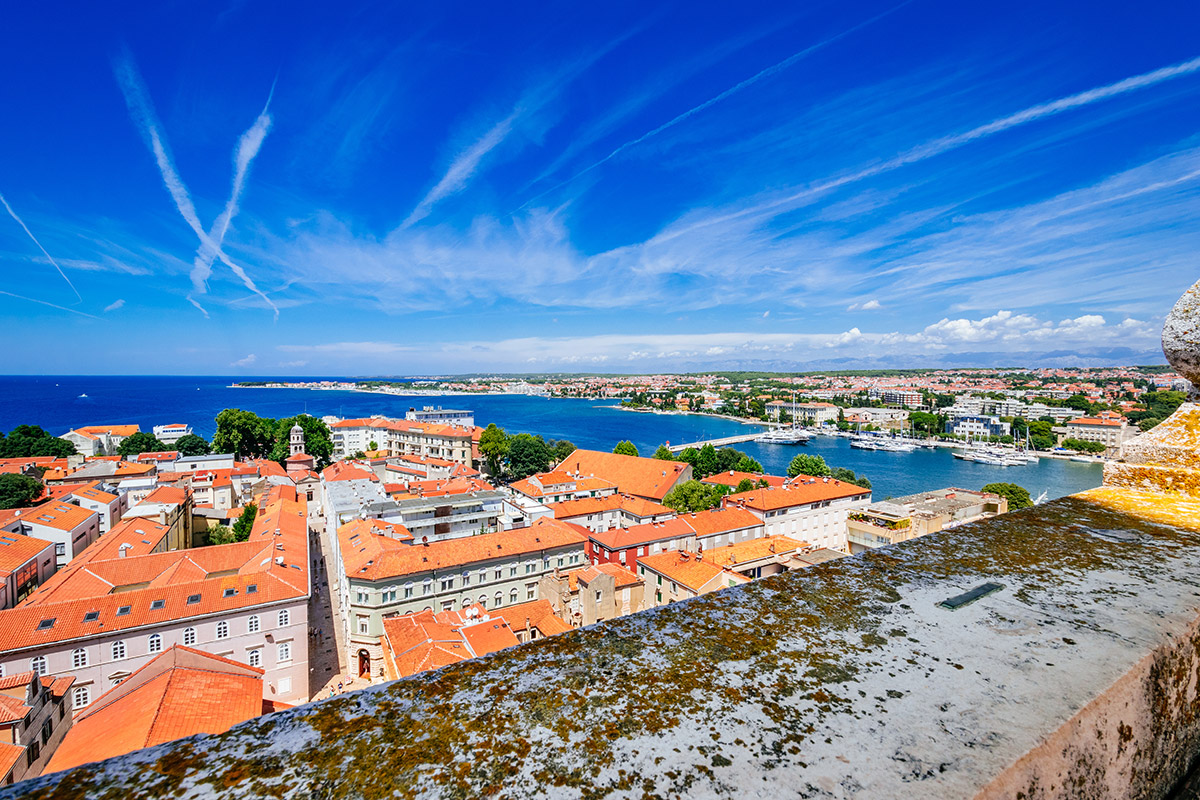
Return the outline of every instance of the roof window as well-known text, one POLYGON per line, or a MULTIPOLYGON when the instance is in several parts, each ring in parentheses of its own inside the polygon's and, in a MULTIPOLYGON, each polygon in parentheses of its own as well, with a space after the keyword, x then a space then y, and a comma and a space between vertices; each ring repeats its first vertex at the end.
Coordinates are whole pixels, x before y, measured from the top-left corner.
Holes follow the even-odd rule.
POLYGON ((151 610, 159 610, 165 608, 165 600, 159 599, 152 601, 150 606, 151 610))
POLYGON ((249 584, 246 588, 246 594, 254 594, 258 592, 257 584, 249 584))
POLYGON ((131 611, 131 606, 126 605, 118 607, 117 616, 121 616, 128 615, 131 611))
POLYGON ((91 611, 86 613, 84 618, 84 622, 93 622, 98 620, 99 615, 99 611, 91 611))
MULTIPOLYGON (((188 595, 187 601, 187 605, 193 605, 199 603, 201 600, 201 595, 199 594, 188 595)), ((160 600, 155 602, 161 602, 160 600)))
POLYGON ((37 630, 47 630, 53 628, 57 618, 50 618, 48 619, 44 619, 40 621, 37 627, 37 630))
POLYGON ((223 590, 223 597, 231 597, 237 595, 237 590, 234 588, 227 588, 223 590))

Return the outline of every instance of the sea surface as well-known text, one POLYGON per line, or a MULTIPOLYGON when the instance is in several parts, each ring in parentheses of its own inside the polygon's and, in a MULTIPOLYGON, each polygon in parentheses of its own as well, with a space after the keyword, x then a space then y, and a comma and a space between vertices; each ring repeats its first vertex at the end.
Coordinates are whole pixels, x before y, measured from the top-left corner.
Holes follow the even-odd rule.
MULTIPOLYGON (((553 399, 512 395, 428 396, 397 396, 347 391, 250 388, 230 388, 233 382, 252 378, 209 377, 81 376, 36 377, 0 376, 0 430, 7 431, 20 424, 38 424, 56 436, 83 425, 136 423, 149 432, 155 424, 189 423, 198 434, 210 439, 215 429, 215 415, 227 407, 243 408, 264 416, 285 417, 301 413, 355 417, 377 414, 401 418, 408 408, 427 405, 473 409, 478 426, 493 422, 511 433, 530 432, 552 439, 566 439, 583 448, 609 450, 620 440, 631 440, 643 455, 649 455, 663 442, 681 443, 748 433, 759 428, 736 421, 704 416, 637 413, 616 409, 612 400, 553 399)), ((819 454, 832 466, 846 467, 870 478, 876 500, 948 487, 977 489, 990 482, 1003 481, 1022 485, 1035 497, 1045 491, 1050 499, 1095 487, 1102 481, 1101 465, 1042 458, 1039 464, 1016 467, 988 466, 953 458, 949 449, 896 453, 851 449, 846 438, 819 436, 803 446, 772 445, 749 442, 731 445, 759 460, 768 472, 784 475, 790 459, 799 452, 819 454)))

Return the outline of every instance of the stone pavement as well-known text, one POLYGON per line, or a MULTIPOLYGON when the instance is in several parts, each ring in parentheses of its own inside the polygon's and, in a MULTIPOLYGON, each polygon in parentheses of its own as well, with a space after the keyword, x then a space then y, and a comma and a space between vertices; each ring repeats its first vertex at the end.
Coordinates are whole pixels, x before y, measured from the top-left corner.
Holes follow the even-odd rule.
POLYGON ((363 688, 367 683, 353 674, 351 667, 347 665, 344 632, 340 623, 340 601, 330 575, 333 559, 331 546, 325 531, 325 523, 323 517, 310 521, 311 549, 313 556, 313 591, 310 601, 310 695, 312 700, 326 699, 339 692, 363 688))

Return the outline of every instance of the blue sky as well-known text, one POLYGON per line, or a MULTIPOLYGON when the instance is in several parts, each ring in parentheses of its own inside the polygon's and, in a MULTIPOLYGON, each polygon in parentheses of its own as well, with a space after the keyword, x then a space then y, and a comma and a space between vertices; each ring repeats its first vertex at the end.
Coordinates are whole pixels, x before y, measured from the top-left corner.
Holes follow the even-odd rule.
POLYGON ((0 250, 0 316, 10 337, 0 371, 17 373, 406 374, 507 371, 667 371, 713 367, 1140 360, 1155 353, 1163 315, 1200 272, 1200 7, 1183 3, 764 3, 448 4, 268 4, 80 4, 68 12, 41 3, 10 10, 0 34, 0 102, 7 123, 0 127, 0 250))

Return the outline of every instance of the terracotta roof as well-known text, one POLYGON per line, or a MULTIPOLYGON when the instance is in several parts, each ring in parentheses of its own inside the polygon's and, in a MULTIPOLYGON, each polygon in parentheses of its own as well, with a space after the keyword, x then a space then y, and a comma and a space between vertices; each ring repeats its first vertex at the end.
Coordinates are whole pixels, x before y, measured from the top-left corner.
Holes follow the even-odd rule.
POLYGON ((690 467, 684 463, 585 450, 576 450, 556 467, 556 471, 567 471, 582 477, 597 477, 614 483, 621 492, 661 501, 685 474, 690 474, 690 467))
POLYGON ((47 676, 40 679, 44 688, 57 698, 65 697, 67 692, 75 682, 76 677, 67 675, 69 676, 51 677, 47 676))
POLYGON ((1085 417, 1077 417, 1079 418, 1069 419, 1066 424, 1070 426, 1076 425, 1091 426, 1120 427, 1124 421, 1120 419, 1085 417))
POLYGON ((624 494, 615 493, 603 496, 579 498, 552 504, 548 507, 553 510, 555 518, 564 519, 614 510, 622 510, 639 517, 646 517, 675 514, 672 509, 652 501, 624 494))
POLYGON ((788 482, 786 478, 780 476, 734 471, 720 472, 702 479, 702 483, 735 487, 743 480, 750 480, 756 487, 760 480, 765 480, 770 486, 781 486, 788 482))
POLYGON ((374 519, 359 519, 344 524, 338 530, 339 548, 345 571, 347 575, 358 573, 361 569, 373 565, 385 551, 411 546, 412 536, 405 526, 374 519))
POLYGON ((749 540, 707 550, 703 554, 705 559, 718 565, 731 567, 749 562, 790 554, 796 551, 809 546, 808 543, 785 536, 779 535, 749 540))
POLYGON ((581 579, 584 583, 589 584, 602 573, 614 576, 614 588, 618 589, 642 583, 642 579, 633 572, 617 564, 604 562, 594 565, 590 565, 582 569, 571 570, 567 574, 570 591, 574 592, 578 590, 578 583, 581 579))
POLYGON ((19 745, 0 742, 0 776, 6 776, 25 754, 25 748, 19 745))
POLYGON ((868 496, 870 491, 854 484, 845 483, 831 478, 797 479, 783 487, 770 487, 726 496, 722 502, 727 506, 741 504, 748 508, 759 510, 775 510, 824 501, 859 496, 868 496))
POLYGON ((106 433, 113 436, 129 437, 141 430, 137 424, 130 425, 108 425, 86 426, 74 429, 76 432, 94 435, 106 433))
POLYGON ((263 708, 262 670, 175 644, 103 695, 73 720, 72 726, 47 765, 46 772, 55 772, 200 733, 221 733, 241 722, 261 715, 263 708))
POLYGON ((523 632, 529 627, 535 628, 542 636, 550 636, 572 631, 572 627, 556 615, 549 601, 545 599, 536 600, 509 606, 491 611, 492 615, 504 618, 514 632, 523 632))
POLYGON ((22 521, 27 523, 41 525, 65 531, 72 531, 81 526, 87 524, 90 519, 96 516, 94 512, 72 504, 55 501, 51 501, 25 511, 21 516, 22 521))
POLYGON ((669 539, 694 536, 695 530, 683 519, 677 518, 661 522, 642 524, 623 529, 613 529, 589 534, 590 539, 611 550, 617 550, 669 539))
POLYGON ((54 543, 49 541, 23 535, 23 534, 0 531, 0 577, 6 577, 23 565, 34 559, 43 551, 49 549, 53 554, 54 543))
MULTIPOLYGON (((172 624, 193 617, 252 607, 308 595, 308 536, 306 507, 302 500, 282 498, 260 509, 247 542, 160 553, 120 556, 105 540, 121 543, 121 536, 135 536, 137 528, 157 525, 146 520, 131 520, 129 528, 112 531, 54 575, 16 608, 0 611, 0 650, 14 650, 151 625, 172 624)), ((281 493, 295 495, 293 487, 280 487, 281 493)))
POLYGON ((700 560, 688 552, 666 552, 638 558, 639 566, 658 573, 664 577, 687 588, 692 591, 698 593, 707 585, 719 578, 727 578, 729 582, 738 583, 747 582, 746 578, 715 564, 706 557, 700 560))
POLYGON ((170 486, 159 486, 149 493, 139 504, 149 504, 180 505, 186 503, 188 496, 188 490, 182 487, 170 486))
POLYGON ((427 423, 405 420, 396 420, 379 417, 367 419, 363 418, 342 420, 332 424, 330 428, 361 428, 407 432, 412 432, 456 438, 472 438, 473 429, 439 423, 427 423))
POLYGON ((403 677, 500 650, 518 644, 518 640, 506 619, 477 605, 462 610, 435 613, 429 610, 388 618, 383 621, 385 632, 381 642, 386 652, 386 659, 394 677, 403 677))
POLYGON ((353 462, 342 461, 329 465, 321 474, 324 481, 328 482, 345 480, 362 479, 377 481, 377 476, 369 470, 365 469, 353 462))
POLYGON ((377 557, 364 564, 361 560, 367 553, 347 551, 348 537, 344 539, 339 531, 343 562, 348 576, 372 580, 418 574, 434 570, 455 568, 499 558, 573 545, 582 545, 586 540, 585 531, 572 524, 541 517, 530 527, 433 542, 428 544, 396 545, 374 542, 383 546, 377 557))
POLYGON ((751 512, 734 507, 722 507, 705 511, 687 513, 679 516, 700 536, 708 536, 762 526, 762 521, 751 512))

